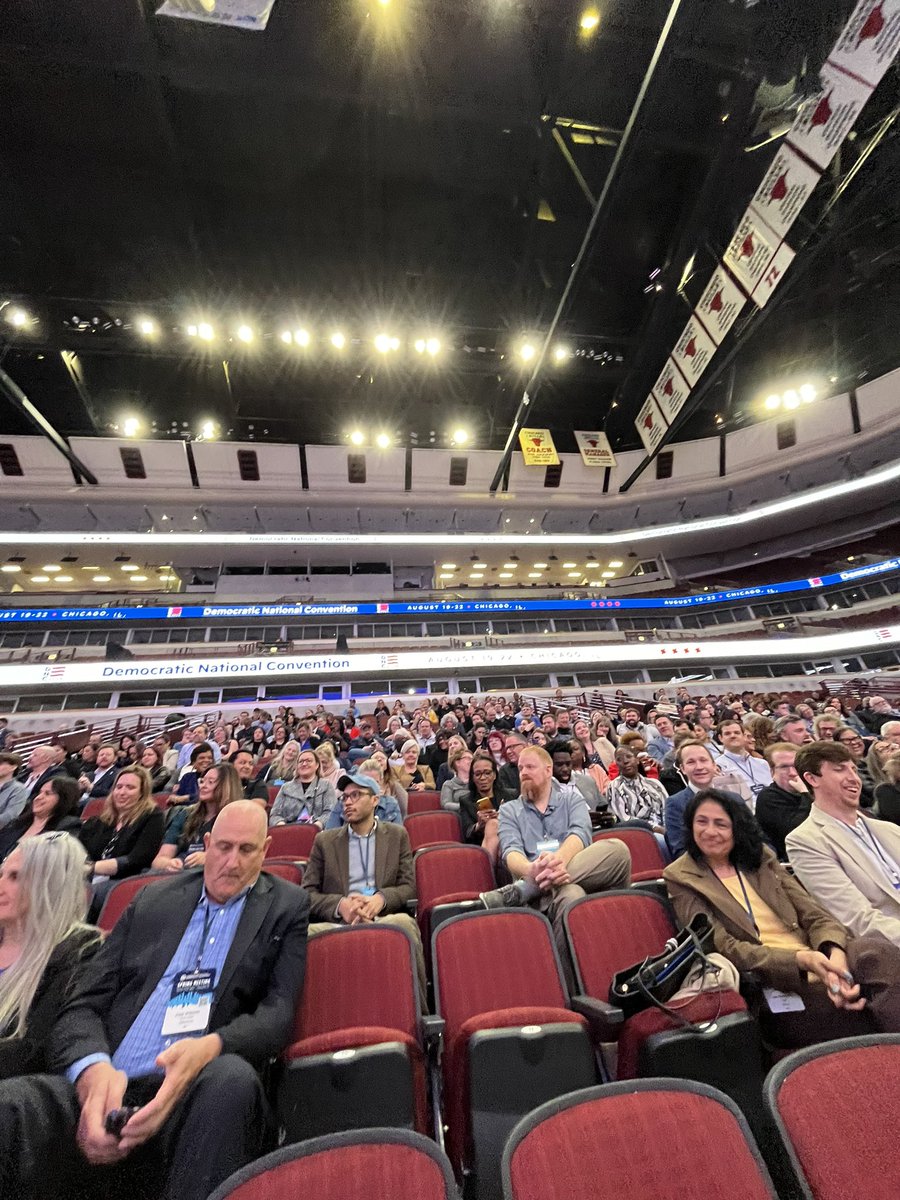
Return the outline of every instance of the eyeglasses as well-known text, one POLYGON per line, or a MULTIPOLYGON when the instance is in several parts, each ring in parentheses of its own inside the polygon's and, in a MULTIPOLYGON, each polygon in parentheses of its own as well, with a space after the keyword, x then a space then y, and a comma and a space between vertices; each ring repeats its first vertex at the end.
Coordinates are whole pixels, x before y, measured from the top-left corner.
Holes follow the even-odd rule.
POLYGON ((343 799, 354 801, 364 796, 370 795, 371 793, 358 790, 352 790, 348 789, 343 792, 343 799))
POLYGON ((477 770, 477 769, 472 772, 473 776, 477 778, 482 777, 491 777, 494 775, 494 771, 488 767, 487 769, 477 770))
POLYGON ((837 738, 836 740, 841 743, 847 744, 851 743, 863 743, 863 739, 858 735, 852 735, 850 736, 837 738))

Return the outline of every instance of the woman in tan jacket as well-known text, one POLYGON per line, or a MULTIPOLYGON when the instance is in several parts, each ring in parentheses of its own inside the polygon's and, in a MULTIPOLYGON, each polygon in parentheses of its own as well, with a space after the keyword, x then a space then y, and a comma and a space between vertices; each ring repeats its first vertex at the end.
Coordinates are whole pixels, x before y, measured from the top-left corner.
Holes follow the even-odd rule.
POLYGON ((418 743, 413 739, 409 739, 402 746, 400 752, 400 761, 391 761, 391 768, 393 779, 407 791, 436 790, 434 777, 430 767, 418 761, 420 750, 418 743))
POLYGON ((764 998, 758 1014, 767 1040, 778 1047, 796 1047, 822 1040, 874 1031, 900 1032, 900 951, 882 938, 855 938, 802 888, 763 843, 759 828, 747 806, 715 788, 698 791, 685 810, 687 851, 663 871, 679 922, 685 926, 697 912, 704 912, 713 924, 715 948, 743 972, 752 972, 762 984, 764 998))

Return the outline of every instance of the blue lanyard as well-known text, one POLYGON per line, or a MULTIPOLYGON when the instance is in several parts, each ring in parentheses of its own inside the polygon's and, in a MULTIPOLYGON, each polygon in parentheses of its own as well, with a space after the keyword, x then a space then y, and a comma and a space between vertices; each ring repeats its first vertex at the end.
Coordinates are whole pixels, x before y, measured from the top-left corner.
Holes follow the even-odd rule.
POLYGON ((374 879, 370 885, 369 881, 369 866, 371 850, 370 840, 374 832, 375 826, 363 839, 357 835, 353 835, 358 846, 358 851, 360 862, 364 876, 364 886, 369 886, 374 886, 374 879), (365 855, 363 855, 363 843, 365 843, 365 855))
MULTIPOLYGON (((208 900, 203 899, 199 902, 205 906, 204 924, 197 952, 195 970, 200 970, 207 937, 209 933, 212 922, 217 913, 213 913, 208 900)), ((222 912, 221 907, 216 911, 222 912)))

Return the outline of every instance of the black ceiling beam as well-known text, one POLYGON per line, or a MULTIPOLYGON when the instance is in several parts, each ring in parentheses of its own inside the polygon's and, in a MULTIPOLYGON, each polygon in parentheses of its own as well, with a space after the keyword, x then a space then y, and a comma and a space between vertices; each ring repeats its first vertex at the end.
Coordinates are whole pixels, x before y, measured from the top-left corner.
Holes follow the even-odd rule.
POLYGON ((652 82, 673 28, 682 0, 671 0, 668 13, 640 86, 626 126, 600 193, 547 333, 543 340, 537 361, 523 392, 507 438, 502 457, 490 485, 490 494, 496 494, 508 469, 519 433, 523 427, 531 405, 537 396, 542 372, 553 336, 563 316, 583 266, 593 249, 601 227, 601 218, 606 217, 613 188, 618 181, 629 144, 652 82))
POLYGON ((708 236, 711 210, 723 207, 722 181, 731 177, 730 161, 736 150, 741 149, 759 78, 757 74, 748 71, 741 74, 735 87, 727 121, 719 124, 719 138, 702 184, 672 241, 657 281, 662 281, 663 291, 654 295, 647 309, 643 325, 637 336, 637 351, 631 356, 635 367, 624 379, 612 402, 621 413, 637 412, 660 370, 671 347, 672 328, 679 314, 685 314, 692 309, 678 286, 691 256, 700 254, 708 236))
POLYGON ((39 433, 48 439, 67 460, 78 478, 94 486, 98 486, 98 480, 91 470, 75 455, 66 441, 36 407, 13 379, 0 366, 0 391, 39 433))

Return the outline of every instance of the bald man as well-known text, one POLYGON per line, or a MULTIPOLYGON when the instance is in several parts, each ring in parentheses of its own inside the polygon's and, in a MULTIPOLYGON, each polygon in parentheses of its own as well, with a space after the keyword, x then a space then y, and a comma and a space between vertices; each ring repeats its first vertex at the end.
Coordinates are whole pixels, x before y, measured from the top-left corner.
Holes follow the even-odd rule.
POLYGON ((257 1071, 287 1045, 304 979, 309 902, 303 889, 261 872, 269 840, 264 809, 256 802, 241 800, 224 807, 207 837, 205 867, 141 889, 84 973, 81 987, 61 1012, 51 1038, 50 1057, 61 1076, 34 1076, 0 1085, 0 1171, 5 1193, 24 1199, 52 1193, 45 1174, 56 1165, 77 1163, 76 1144, 87 1163, 85 1185, 93 1195, 160 1195, 165 1200, 203 1200, 231 1173, 274 1146, 273 1122, 257 1071))

